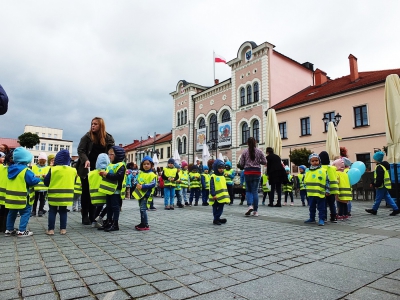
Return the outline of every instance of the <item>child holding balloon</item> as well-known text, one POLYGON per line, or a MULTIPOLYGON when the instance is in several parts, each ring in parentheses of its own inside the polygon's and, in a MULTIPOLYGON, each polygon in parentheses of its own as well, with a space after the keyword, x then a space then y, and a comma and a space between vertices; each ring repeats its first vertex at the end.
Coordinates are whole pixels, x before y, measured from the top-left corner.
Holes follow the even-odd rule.
POLYGON ((348 219, 348 204, 346 204, 352 200, 352 194, 350 182, 348 174, 344 172, 345 167, 343 159, 339 158, 331 164, 336 167, 336 171, 339 188, 339 193, 334 196, 337 202, 338 210, 338 215, 337 220, 344 220, 348 219))

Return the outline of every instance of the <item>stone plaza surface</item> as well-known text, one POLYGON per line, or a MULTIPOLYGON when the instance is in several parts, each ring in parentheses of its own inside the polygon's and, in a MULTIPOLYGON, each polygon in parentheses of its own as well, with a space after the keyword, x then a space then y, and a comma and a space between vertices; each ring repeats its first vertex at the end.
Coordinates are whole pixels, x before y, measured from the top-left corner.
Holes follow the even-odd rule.
POLYGON ((13 299, 113 299, 146 299, 150 300, 175 299, 365 299, 400 299, 400 216, 389 217, 390 210, 382 205, 376 216, 365 213, 363 209, 372 207, 372 202, 353 201, 352 219, 335 224, 329 223, 322 227, 303 223, 308 217, 308 207, 301 207, 299 199, 295 199, 295 206, 286 206, 279 208, 263 206, 259 208, 260 217, 245 217, 246 205, 240 206, 237 198, 233 206, 225 206, 223 217, 228 219, 228 223, 221 226, 213 225, 211 207, 200 206, 168 211, 163 209, 163 199, 155 197, 155 205, 159 210, 148 212, 151 231, 138 232, 133 228, 141 220, 136 200, 124 200, 120 222, 120 231, 108 233, 81 224, 80 212, 71 212, 68 216, 67 235, 45 235, 47 217, 31 217, 28 228, 35 233, 31 238, 0 237, 0 300, 13 299))

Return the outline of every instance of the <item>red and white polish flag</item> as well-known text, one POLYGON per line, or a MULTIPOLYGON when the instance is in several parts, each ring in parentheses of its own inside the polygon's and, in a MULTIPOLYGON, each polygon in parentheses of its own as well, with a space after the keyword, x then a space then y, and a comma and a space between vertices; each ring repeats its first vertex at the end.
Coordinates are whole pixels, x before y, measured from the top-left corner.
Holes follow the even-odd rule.
POLYGON ((226 59, 223 57, 217 54, 216 53, 214 59, 215 63, 226 63, 226 59))

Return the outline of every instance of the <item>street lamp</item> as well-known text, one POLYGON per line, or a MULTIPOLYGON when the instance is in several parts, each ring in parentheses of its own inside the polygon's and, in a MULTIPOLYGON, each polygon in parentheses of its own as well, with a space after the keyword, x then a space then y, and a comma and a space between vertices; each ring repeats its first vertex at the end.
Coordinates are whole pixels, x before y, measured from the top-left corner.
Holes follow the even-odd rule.
POLYGON ((322 117, 322 121, 327 125, 329 122, 333 122, 334 125, 336 130, 337 130, 337 127, 342 117, 338 112, 334 117, 334 118, 335 119, 331 120, 325 115, 323 119, 322 117))

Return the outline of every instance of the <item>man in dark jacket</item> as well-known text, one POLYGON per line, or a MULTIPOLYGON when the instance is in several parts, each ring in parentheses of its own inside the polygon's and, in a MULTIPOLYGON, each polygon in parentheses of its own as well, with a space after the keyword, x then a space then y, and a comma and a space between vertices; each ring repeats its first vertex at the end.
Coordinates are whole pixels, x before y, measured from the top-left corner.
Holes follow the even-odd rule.
POLYGON ((275 207, 281 207, 281 200, 282 184, 288 183, 288 178, 280 157, 274 153, 274 151, 271 147, 267 147, 266 151, 267 153, 266 159, 267 161, 267 172, 268 178, 271 188, 269 195, 269 202, 268 206, 272 207, 273 206, 275 191, 277 192, 278 198, 277 205, 276 203, 275 207))
POLYGON ((4 115, 7 112, 8 108, 8 102, 9 100, 7 95, 5 91, 1 85, 0 86, 0 115, 4 115))

